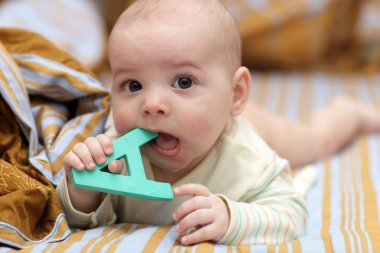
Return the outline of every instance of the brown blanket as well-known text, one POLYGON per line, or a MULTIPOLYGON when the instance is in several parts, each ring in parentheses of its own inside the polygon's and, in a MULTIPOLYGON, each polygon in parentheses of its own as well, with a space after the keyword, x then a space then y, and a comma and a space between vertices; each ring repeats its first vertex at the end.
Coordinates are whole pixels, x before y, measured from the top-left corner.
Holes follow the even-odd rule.
MULTIPOLYGON (((1 119, 0 132, 0 221, 8 223, 8 226, 13 226, 19 230, 24 235, 33 240, 39 240, 46 237, 52 232, 58 217, 62 212, 53 186, 44 176, 31 166, 28 160, 28 144, 19 127, 15 117, 8 106, 1 97, 0 104, 0 115, 1 119)), ((0 234, 2 238, 12 241, 17 240, 16 243, 23 243, 23 241, 17 234, 10 233, 11 231, 0 227, 0 234)), ((62 223, 63 231, 69 228, 64 220, 62 223)))

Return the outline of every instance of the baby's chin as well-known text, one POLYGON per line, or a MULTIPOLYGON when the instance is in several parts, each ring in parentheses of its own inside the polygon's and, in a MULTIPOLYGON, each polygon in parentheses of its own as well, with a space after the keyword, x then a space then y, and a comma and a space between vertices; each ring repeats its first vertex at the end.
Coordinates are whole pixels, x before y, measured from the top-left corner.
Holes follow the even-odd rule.
POLYGON ((174 183, 187 174, 192 170, 192 167, 189 167, 189 164, 183 164, 177 161, 172 160, 168 160, 164 161, 160 159, 161 160, 150 159, 150 161, 154 175, 155 179, 159 181, 171 183, 174 183))

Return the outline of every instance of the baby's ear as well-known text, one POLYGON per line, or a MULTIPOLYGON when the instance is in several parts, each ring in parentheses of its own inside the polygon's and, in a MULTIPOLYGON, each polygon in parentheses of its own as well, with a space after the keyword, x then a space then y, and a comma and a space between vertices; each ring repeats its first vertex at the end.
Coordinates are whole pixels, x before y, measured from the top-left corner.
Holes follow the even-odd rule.
POLYGON ((231 115, 234 116, 238 116, 244 109, 248 101, 250 94, 251 77, 250 74, 249 70, 245 67, 239 67, 237 71, 235 73, 233 79, 233 105, 231 111, 231 115))

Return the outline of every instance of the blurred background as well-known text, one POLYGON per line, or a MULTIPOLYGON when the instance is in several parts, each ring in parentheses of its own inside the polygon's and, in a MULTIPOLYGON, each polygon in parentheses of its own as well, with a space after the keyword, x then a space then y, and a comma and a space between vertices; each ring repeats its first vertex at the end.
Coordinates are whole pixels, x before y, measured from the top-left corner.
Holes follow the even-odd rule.
MULTIPOLYGON (((283 70, 316 70, 355 72, 378 72, 380 68, 380 0, 294 0, 290 1, 276 0, 221 0, 237 21, 240 29, 243 43, 243 63, 254 71, 283 70)), ((53 0, 0 0, 0 27, 14 27, 27 29, 41 34, 75 57, 96 74, 106 84, 110 83, 109 69, 106 53, 107 37, 114 23, 120 14, 134 0, 114 0, 110 1, 98 0, 53 0)))

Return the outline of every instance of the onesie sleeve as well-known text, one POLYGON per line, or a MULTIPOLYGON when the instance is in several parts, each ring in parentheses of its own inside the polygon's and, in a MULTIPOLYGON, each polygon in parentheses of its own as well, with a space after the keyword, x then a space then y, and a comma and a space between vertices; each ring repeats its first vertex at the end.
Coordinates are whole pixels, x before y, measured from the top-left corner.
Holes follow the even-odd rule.
POLYGON ((61 181, 57 186, 56 191, 64 213, 69 225, 73 227, 84 228, 92 228, 115 223, 116 219, 116 214, 114 208, 116 201, 110 194, 105 195, 97 209, 93 212, 89 213, 84 213, 77 210, 73 207, 68 192, 66 176, 64 176, 61 181))
POLYGON ((233 201, 222 195, 219 195, 224 201, 229 209, 230 215, 230 225, 224 237, 217 242, 229 245, 266 244, 276 244, 285 243, 298 238, 303 232, 307 217, 307 209, 302 195, 296 191, 293 185, 290 169, 287 161, 275 155, 269 163, 268 167, 264 169, 261 177, 257 181, 256 179, 254 184, 239 201, 233 201))

